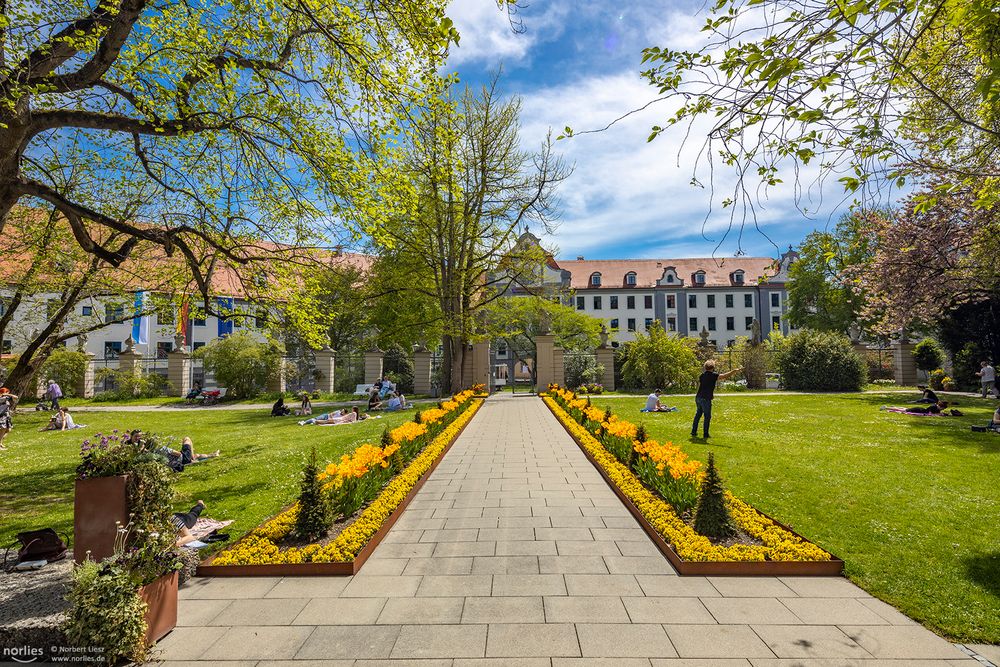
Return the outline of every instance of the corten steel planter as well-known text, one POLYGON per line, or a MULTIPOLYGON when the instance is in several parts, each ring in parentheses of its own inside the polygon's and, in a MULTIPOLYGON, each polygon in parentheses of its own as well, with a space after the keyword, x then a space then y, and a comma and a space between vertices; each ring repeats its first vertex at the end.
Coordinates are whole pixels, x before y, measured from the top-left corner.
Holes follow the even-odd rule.
POLYGON ((139 592, 140 596, 147 604, 147 610, 145 616, 147 627, 145 638, 147 644, 154 644, 173 630, 177 622, 178 592, 178 572, 174 571, 161 577, 149 584, 140 588, 139 592))
MULTIPOLYGON (((844 561, 831 554, 830 560, 822 561, 689 561, 683 560, 647 520, 643 514, 609 477, 605 471, 594 459, 575 434, 571 433, 553 412, 557 420, 579 447, 589 461, 634 517, 650 538, 680 575, 717 576, 838 576, 843 574, 844 561)), ((759 513, 790 533, 806 541, 809 541, 784 524, 755 509, 759 513)))
POLYGON ((89 550, 91 559, 98 562, 113 554, 118 528, 117 521, 124 527, 128 522, 127 475, 79 479, 75 480, 74 511, 74 526, 73 549, 75 562, 79 564, 84 561, 89 550))
POLYGON ((421 477, 353 561, 346 562, 285 564, 239 565, 212 565, 215 556, 208 559, 198 566, 195 576, 226 576, 239 577, 262 576, 348 576, 357 574, 388 532, 400 517, 413 498, 422 487, 473 419, 469 419, 456 434, 429 468, 421 477))

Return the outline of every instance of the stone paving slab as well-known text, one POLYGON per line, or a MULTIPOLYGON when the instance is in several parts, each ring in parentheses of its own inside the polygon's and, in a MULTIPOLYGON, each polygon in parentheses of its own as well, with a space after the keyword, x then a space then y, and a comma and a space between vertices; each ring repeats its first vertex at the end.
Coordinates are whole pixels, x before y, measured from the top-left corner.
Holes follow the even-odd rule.
POLYGON ((169 665, 204 664, 291 667, 743 667, 946 667, 979 663, 902 614, 840 577, 679 577, 539 399, 495 397, 487 401, 358 575, 340 578, 280 577, 196 579, 181 589, 180 626, 159 645, 159 657, 169 665))

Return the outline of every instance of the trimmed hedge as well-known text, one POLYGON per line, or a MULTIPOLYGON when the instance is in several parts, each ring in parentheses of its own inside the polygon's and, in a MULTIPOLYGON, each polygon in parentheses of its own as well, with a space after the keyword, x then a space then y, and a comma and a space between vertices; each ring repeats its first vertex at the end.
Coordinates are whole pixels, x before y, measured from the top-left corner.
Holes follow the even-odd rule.
POLYGON ((852 348, 851 341, 845 336, 829 332, 822 332, 806 329, 788 336, 777 352, 776 363, 786 389, 805 391, 861 391, 867 382, 867 369, 865 361, 852 348))

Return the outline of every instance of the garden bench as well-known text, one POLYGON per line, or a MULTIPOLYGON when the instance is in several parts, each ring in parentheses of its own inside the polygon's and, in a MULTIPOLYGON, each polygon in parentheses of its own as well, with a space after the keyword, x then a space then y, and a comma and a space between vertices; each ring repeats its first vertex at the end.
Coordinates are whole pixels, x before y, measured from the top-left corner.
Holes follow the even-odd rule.
POLYGON ((358 384, 355 388, 353 395, 358 396, 362 396, 367 395, 370 391, 373 385, 371 384, 358 384))

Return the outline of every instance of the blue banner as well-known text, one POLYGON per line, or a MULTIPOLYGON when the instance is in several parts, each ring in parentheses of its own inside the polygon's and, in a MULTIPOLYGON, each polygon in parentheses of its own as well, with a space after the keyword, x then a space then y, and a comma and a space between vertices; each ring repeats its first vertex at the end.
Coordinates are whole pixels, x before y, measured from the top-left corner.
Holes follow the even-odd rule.
POLYGON ((149 322, 149 316, 142 313, 146 307, 146 292, 140 291, 135 294, 134 310, 135 316, 133 319, 132 338, 137 344, 143 345, 148 344, 149 322))

